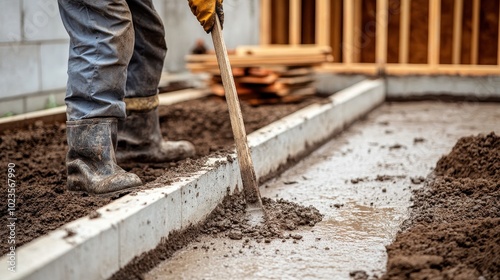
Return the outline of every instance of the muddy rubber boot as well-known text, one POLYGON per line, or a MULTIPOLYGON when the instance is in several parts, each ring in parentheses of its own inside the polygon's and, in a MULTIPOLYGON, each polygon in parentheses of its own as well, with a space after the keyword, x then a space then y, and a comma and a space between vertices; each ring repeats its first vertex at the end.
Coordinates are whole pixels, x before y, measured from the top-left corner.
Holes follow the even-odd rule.
POLYGON ((67 169, 67 185, 69 190, 74 191, 84 191, 93 194, 107 194, 142 185, 140 178, 136 174, 128 173, 116 164, 115 152, 117 129, 117 120, 114 118, 95 118, 75 121, 67 121, 67 136, 69 149, 67 155, 66 161, 67 169))
POLYGON ((195 152, 194 146, 189 141, 164 141, 161 134, 159 123, 158 108, 145 111, 128 111, 126 120, 119 124, 117 156, 118 162, 134 161, 135 162, 166 162, 179 160, 193 156, 195 152))

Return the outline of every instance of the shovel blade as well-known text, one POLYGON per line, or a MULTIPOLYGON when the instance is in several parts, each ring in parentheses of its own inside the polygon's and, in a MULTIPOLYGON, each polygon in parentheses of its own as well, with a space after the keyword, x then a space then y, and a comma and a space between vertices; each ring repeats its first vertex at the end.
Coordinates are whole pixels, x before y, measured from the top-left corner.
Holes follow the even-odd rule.
POLYGON ((246 217, 250 226, 262 226, 265 222, 265 212, 262 206, 262 204, 256 203, 254 204, 248 204, 247 206, 246 213, 246 217))

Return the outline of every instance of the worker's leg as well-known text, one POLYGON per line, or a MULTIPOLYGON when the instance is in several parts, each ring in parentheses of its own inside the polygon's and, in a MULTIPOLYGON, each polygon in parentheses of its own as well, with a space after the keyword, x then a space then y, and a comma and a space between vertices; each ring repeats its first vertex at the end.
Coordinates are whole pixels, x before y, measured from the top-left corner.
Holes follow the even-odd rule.
POLYGON ((68 67, 68 80, 66 100, 68 120, 67 124, 68 152, 66 161, 68 174, 67 182, 69 190, 79 190, 94 193, 105 193, 139 185, 141 181, 136 175, 127 173, 116 164, 115 153, 118 118, 125 118, 125 105, 123 101, 125 90, 127 65, 132 55, 134 40, 134 34, 130 11, 125 1, 59 0, 60 13, 65 27, 70 37, 70 49, 68 67))
POLYGON ((127 71, 126 98, 148 97, 155 96, 158 91, 158 86, 162 71, 167 48, 165 40, 165 33, 163 24, 158 14, 154 8, 151 0, 126 0, 130 8, 132 15, 135 37, 135 44, 127 71))
POLYGON ((123 101, 125 90, 127 66, 133 53, 134 41, 134 33, 131 15, 125 0, 115 1, 105 0, 101 1, 85 0, 79 1, 59 0, 60 13, 65 27, 70 37, 70 49, 68 65, 68 83, 66 100, 68 120, 72 121, 82 119, 108 117, 125 118, 125 105, 123 101))
POLYGON ((186 141, 163 141, 160 129, 157 109, 158 105, 158 86, 162 71, 166 50, 164 27, 158 14, 154 8, 151 0, 127 0, 132 16, 135 34, 135 44, 133 54, 128 67, 126 94, 127 119, 119 127, 117 157, 118 161, 128 161, 161 162, 182 159, 194 155, 194 148, 192 144, 186 141))

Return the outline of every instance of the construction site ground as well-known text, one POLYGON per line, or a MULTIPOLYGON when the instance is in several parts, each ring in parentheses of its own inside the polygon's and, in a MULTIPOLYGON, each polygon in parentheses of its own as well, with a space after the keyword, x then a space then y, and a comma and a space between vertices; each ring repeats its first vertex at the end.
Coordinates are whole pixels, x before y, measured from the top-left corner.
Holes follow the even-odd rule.
MULTIPOLYGON (((281 198, 304 205, 313 205, 324 215, 323 220, 313 227, 303 227, 286 238, 261 241, 240 239, 235 240, 219 235, 202 235, 145 275, 145 279, 228 279, 232 278, 251 279, 364 279, 382 276, 386 268, 387 256, 386 247, 394 240, 404 220, 408 219, 412 202, 412 191, 421 188, 432 179, 430 175, 440 157, 448 153, 460 137, 482 133, 486 134, 499 129, 500 115, 498 103, 445 103, 437 101, 420 102, 386 103, 282 175, 266 183, 262 188, 263 196, 275 199, 281 198)), ((470 221, 463 219, 462 223, 465 228, 470 221)), ((465 203, 457 209, 471 206, 465 203)), ((493 209, 498 218, 498 210, 493 209)))
MULTIPOLYGON (((499 237, 500 227, 498 169, 500 156, 490 157, 491 164, 479 156, 491 151, 499 153, 498 136, 491 134, 465 143, 468 148, 482 141, 486 143, 469 161, 475 166, 491 166, 485 178, 466 171, 459 182, 441 180, 442 192, 431 189, 431 195, 414 191, 428 189, 434 180, 432 173, 439 159, 450 151, 460 137, 494 132, 498 134, 500 115, 498 103, 467 102, 445 102, 434 101, 385 103, 376 109, 280 176, 264 183, 261 188, 264 198, 281 199, 316 208, 323 214, 323 220, 282 235, 262 238, 249 238, 225 231, 213 232, 191 228, 185 236, 178 232, 168 238, 167 251, 153 250, 147 254, 155 255, 155 261, 146 265, 129 266, 115 275, 114 279, 143 279, 185 278, 189 279, 260 278, 368 279, 382 276, 387 266, 394 277, 416 273, 425 278, 441 272, 454 276, 496 279, 500 273, 490 267, 500 267, 493 262, 500 259, 499 237), (405 235, 398 231, 412 226, 408 219, 415 209, 424 211, 419 221, 450 221, 450 229, 431 224, 429 228, 408 230, 405 235), (429 241, 457 235, 462 239, 429 245, 429 241), (451 257, 427 257, 442 250, 452 253, 451 257), (414 251, 424 255, 409 260, 401 257, 414 251), (455 189, 463 192, 448 198, 443 194, 455 189), (446 208, 448 212, 430 208, 433 204, 446 208), (471 260, 463 248, 479 257, 471 260), (449 218, 449 211, 463 216, 449 218), (474 195, 473 202, 462 200, 474 195), (417 267, 417 271, 405 271, 417 267)), ((14 131, 2 131, 0 146, 7 156, 4 160, 16 163, 19 183, 19 237, 22 244, 80 217, 94 214, 95 210, 117 198, 103 198, 68 192, 65 187, 64 157, 66 148, 64 123, 46 124, 37 121, 28 128, 14 131)), ((156 164, 123 164, 125 168, 138 174, 146 182, 167 185, 200 169, 210 155, 225 156, 232 153, 232 135, 224 100, 211 97, 163 107, 160 111, 163 135, 172 139, 189 139, 198 147, 198 157, 176 163, 156 164)), ((316 97, 298 104, 253 107, 243 104, 247 130, 251 132, 314 102, 327 102, 322 98, 316 97)), ((219 217, 226 225, 229 218, 219 211, 219 217)), ((459 169, 446 167, 445 173, 459 169)), ((143 188, 155 186, 147 183, 143 188)), ((292 205, 291 210, 300 209, 292 205)))

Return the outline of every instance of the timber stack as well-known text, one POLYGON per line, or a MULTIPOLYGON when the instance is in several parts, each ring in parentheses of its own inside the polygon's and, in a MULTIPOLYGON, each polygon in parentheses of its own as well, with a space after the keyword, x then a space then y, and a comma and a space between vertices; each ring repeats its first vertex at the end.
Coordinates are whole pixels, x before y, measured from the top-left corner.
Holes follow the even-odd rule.
MULTIPOLYGON (((231 52, 229 56, 237 92, 240 99, 252 105, 296 102, 316 93, 314 67, 320 65, 324 62, 332 61, 331 48, 308 45, 288 46, 272 45, 268 46, 242 46, 231 52)), ((187 55, 187 68, 193 72, 206 72, 210 74, 209 85, 213 94, 223 97, 225 93, 216 58, 214 54, 187 55)))

